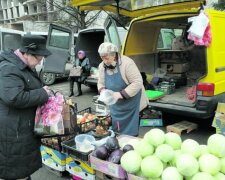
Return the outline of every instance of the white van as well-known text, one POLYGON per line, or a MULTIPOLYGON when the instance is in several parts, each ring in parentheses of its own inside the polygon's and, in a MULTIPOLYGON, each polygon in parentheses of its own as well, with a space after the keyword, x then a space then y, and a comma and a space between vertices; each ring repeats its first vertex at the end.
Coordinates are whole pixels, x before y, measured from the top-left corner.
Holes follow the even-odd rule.
MULTIPOLYGON (((102 27, 98 28, 92 28, 84 29, 78 32, 77 39, 75 46, 72 46, 72 42, 71 39, 73 32, 70 30, 62 27, 50 25, 49 34, 47 43, 49 48, 57 49, 59 53, 60 51, 71 52, 70 56, 70 60, 74 60, 78 51, 83 49, 86 53, 86 56, 89 58, 92 69, 91 72, 94 72, 93 69, 97 69, 101 61, 101 59, 98 53, 98 49, 99 45, 105 41, 109 41, 117 45, 121 49, 121 43, 125 38, 127 30, 121 27, 116 27, 114 23, 112 26, 111 21, 107 25, 107 20, 105 26, 108 26, 108 31, 102 27), (59 33, 64 34, 64 38, 62 35, 61 37, 64 41, 68 42, 59 47, 60 46, 56 47, 56 44, 50 42, 54 37, 56 32, 59 33)), ((54 73, 64 73, 65 62, 65 58, 56 58, 51 61, 48 60, 44 65, 44 71, 54 73)), ((84 84, 90 87, 96 88, 97 82, 97 76, 90 75, 85 81, 84 84)), ((64 53, 60 56, 64 56, 69 55, 64 53)))
POLYGON ((22 31, 16 30, 5 28, 0 28, 0 51, 4 51, 8 49, 14 49, 14 50, 19 48, 21 45, 21 39, 24 34, 24 32, 22 31))
MULTIPOLYGON (((62 73, 46 72, 45 73, 43 69, 44 67, 43 65, 47 62, 44 62, 49 60, 49 59, 54 61, 55 58, 61 58, 59 53, 62 52, 57 50, 57 46, 61 46, 66 40, 66 38, 64 42, 62 41, 60 42, 55 40, 55 42, 51 42, 56 46, 54 48, 50 47, 47 48, 52 52, 53 55, 49 56, 43 61, 42 60, 41 64, 36 66, 36 70, 42 82, 47 85, 50 85, 54 83, 56 79, 63 78, 67 78, 69 75, 70 70, 73 65, 71 64, 70 57, 70 53, 65 54, 65 57, 64 57, 66 61, 65 67, 65 71, 62 73)), ((39 35, 45 37, 47 41, 48 33, 49 32, 40 32, 32 31, 30 32, 26 32, 32 35, 39 35)), ((74 39, 73 44, 76 44, 77 37, 77 33, 74 33, 74 39)), ((57 31, 56 33, 55 31, 55 35, 57 35, 57 31)), ((59 38, 60 36, 60 34, 58 34, 59 38)))

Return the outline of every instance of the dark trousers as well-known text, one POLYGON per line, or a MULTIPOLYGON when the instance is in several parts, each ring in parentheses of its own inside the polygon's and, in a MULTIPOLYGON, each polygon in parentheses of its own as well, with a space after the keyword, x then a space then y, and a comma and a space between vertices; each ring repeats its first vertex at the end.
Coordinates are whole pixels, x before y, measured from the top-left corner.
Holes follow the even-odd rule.
POLYGON ((73 94, 74 94, 73 90, 74 84, 75 81, 77 85, 78 94, 81 95, 82 93, 81 86, 82 82, 80 81, 80 77, 70 77, 70 93, 73 94))

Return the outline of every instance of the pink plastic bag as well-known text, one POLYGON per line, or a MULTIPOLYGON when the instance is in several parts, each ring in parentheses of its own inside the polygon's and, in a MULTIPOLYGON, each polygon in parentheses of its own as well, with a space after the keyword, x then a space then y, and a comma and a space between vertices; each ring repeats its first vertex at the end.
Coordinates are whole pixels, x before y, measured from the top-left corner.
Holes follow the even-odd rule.
POLYGON ((200 46, 204 46, 209 47, 211 43, 212 39, 212 36, 210 24, 209 23, 202 38, 198 38, 194 36, 190 33, 188 35, 188 39, 194 41, 194 44, 200 46))
POLYGON ((35 121, 34 133, 37 135, 47 135, 64 134, 64 130, 62 114, 64 99, 62 94, 58 93, 54 96, 50 96, 47 102, 47 103, 42 106, 37 108, 36 112, 35 121))
POLYGON ((193 87, 187 88, 186 95, 186 97, 193 102, 195 102, 196 98, 196 86, 195 85, 191 86, 193 87))

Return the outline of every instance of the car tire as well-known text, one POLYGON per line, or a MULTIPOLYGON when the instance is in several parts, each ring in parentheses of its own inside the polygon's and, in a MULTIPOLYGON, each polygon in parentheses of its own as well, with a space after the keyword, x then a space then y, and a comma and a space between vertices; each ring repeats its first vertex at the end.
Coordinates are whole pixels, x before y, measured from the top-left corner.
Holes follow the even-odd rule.
POLYGON ((43 84, 47 85, 51 85, 55 82, 56 78, 56 75, 53 73, 49 73, 41 71, 40 76, 40 78, 43 84))

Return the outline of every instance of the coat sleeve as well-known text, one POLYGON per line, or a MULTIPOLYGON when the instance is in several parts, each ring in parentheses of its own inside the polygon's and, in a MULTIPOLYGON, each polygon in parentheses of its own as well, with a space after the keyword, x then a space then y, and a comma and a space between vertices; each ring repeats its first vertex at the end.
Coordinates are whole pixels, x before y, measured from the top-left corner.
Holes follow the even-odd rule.
POLYGON ((30 90, 25 90, 24 87, 24 82, 21 74, 18 68, 16 67, 6 66, 1 70, 0 87, 0 98, 8 105, 17 108, 26 108, 41 105, 47 102, 48 98, 48 95, 43 88, 36 89, 30 90))
POLYGON ((138 68, 134 62, 134 61, 130 59, 131 60, 127 63, 126 64, 124 68, 125 74, 125 78, 127 79, 128 83, 127 87, 121 91, 122 96, 126 98, 132 97, 134 96, 142 89, 143 83, 142 77, 138 68))
POLYGON ((84 68, 85 72, 89 72, 91 68, 89 59, 87 57, 85 60, 85 64, 81 66, 83 67, 81 68, 84 68))

